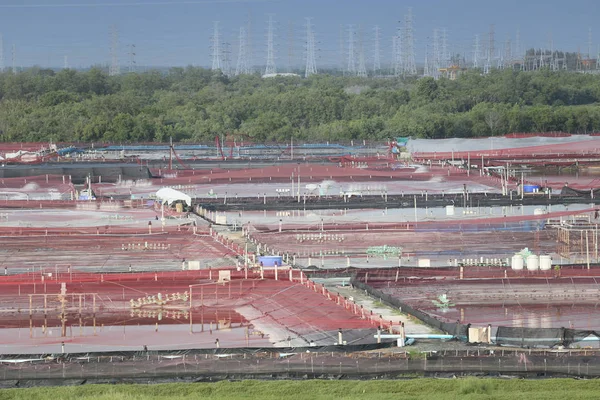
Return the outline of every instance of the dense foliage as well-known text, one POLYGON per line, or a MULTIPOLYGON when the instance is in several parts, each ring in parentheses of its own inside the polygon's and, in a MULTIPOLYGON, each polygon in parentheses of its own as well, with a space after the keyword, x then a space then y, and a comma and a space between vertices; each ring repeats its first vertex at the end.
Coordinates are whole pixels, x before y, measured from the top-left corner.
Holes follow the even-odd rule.
POLYGON ((499 71, 483 76, 475 71, 463 74, 456 80, 423 78, 418 80, 386 79, 366 79, 317 75, 308 78, 282 77, 263 79, 257 75, 230 77, 205 69, 189 67, 110 77, 97 67, 84 72, 72 70, 56 71, 34 68, 15 74, 8 72, 0 74, 0 141, 54 141, 159 142, 168 140, 206 142, 218 135, 231 135, 259 142, 295 139, 303 141, 346 141, 352 139, 382 139, 399 136, 435 138, 488 136, 516 132, 562 131, 576 133, 600 132, 600 75, 547 71, 525 72, 499 71))

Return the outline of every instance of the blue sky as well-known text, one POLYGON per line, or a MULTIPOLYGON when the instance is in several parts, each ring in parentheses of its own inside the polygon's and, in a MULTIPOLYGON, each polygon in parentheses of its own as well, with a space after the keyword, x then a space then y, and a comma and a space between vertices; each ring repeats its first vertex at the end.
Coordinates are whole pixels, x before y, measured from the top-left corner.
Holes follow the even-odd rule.
POLYGON ((586 0, 559 1, 555 0, 506 0, 493 2, 485 0, 422 0, 418 1, 380 0, 246 0, 187 0, 0 0, 0 31, 3 35, 5 64, 11 66, 11 46, 15 45, 17 66, 40 65, 58 67, 63 65, 64 55, 68 56, 70 66, 79 67, 109 63, 109 25, 118 25, 120 40, 119 58, 122 66, 128 63, 128 44, 136 44, 136 61, 138 65, 211 65, 210 39, 214 21, 220 21, 222 38, 231 44, 232 64, 235 65, 239 27, 251 20, 254 64, 263 65, 266 55, 266 32, 268 13, 274 14, 277 29, 276 48, 278 69, 284 70, 288 63, 289 27, 292 21, 294 36, 294 62, 301 65, 305 17, 312 17, 318 45, 318 65, 338 63, 340 24, 363 27, 367 62, 371 59, 374 26, 379 24, 381 31, 381 62, 388 62, 391 57, 392 36, 409 7, 413 8, 417 62, 422 62, 433 28, 447 28, 449 50, 471 54, 475 34, 479 34, 484 42, 491 23, 495 25, 496 47, 500 48, 509 37, 514 41, 516 31, 520 30, 523 46, 539 48, 547 44, 551 34, 555 48, 587 53, 588 28, 593 27, 594 55, 600 43, 600 8, 598 1, 586 0))

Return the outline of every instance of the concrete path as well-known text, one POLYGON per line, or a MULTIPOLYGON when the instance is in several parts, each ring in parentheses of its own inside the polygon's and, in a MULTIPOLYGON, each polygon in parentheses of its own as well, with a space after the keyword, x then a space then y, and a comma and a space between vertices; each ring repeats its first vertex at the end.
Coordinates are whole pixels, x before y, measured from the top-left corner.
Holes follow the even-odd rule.
MULTIPOLYGON (((386 305, 362 291, 348 286, 333 285, 326 287, 332 292, 338 293, 344 297, 351 298, 358 304, 377 315, 381 315, 385 321, 392 321, 396 324, 404 322, 406 334, 415 334, 438 333, 435 329, 428 326, 413 317, 409 319, 406 314, 402 313, 397 309, 386 305)), ((324 283, 327 285, 327 279, 324 283)))

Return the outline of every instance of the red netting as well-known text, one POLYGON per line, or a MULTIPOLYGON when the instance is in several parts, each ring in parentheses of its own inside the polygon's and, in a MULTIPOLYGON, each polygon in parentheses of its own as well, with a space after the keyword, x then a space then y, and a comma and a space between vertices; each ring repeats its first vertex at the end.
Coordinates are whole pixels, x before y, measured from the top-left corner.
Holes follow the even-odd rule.
POLYGON ((490 150, 490 149, 467 151, 413 152, 413 159, 418 160, 465 160, 469 159, 475 164, 479 163, 481 159, 509 160, 515 162, 521 160, 531 160, 553 158, 559 160, 566 160, 570 163, 574 163, 574 159, 578 159, 583 157, 587 159, 595 159, 599 158, 598 151, 600 148, 600 139, 595 139, 525 147, 490 150))
POLYGON ((108 271, 134 269, 181 269, 183 260, 200 261, 202 267, 233 266, 237 264, 236 260, 243 250, 238 245, 222 238, 210 237, 207 232, 194 234, 189 226, 179 230, 175 227, 167 227, 162 232, 158 226, 153 234, 148 234, 148 228, 105 226, 103 227, 60 228, 38 228, 4 227, 0 228, 0 243, 8 256, 3 266, 10 272, 26 270, 33 271, 48 268, 52 270, 61 266, 71 266, 73 270, 108 271))
MULTIPOLYGON (((184 348, 213 347, 216 337, 223 347, 267 346, 272 345, 287 346, 288 341, 294 341, 295 345, 307 345, 312 338, 331 345, 337 338, 337 329, 349 331, 349 341, 354 330, 372 329, 379 324, 387 324, 347 299, 331 293, 322 286, 309 282, 300 271, 244 271, 228 270, 231 276, 225 281, 216 281, 224 270, 118 274, 60 274, 42 279, 40 275, 28 274, 1 278, 0 312, 0 325, 4 328, 28 329, 29 335, 9 336, 11 329, 0 329, 2 343, 14 346, 9 352, 35 347, 39 351, 65 341, 70 349, 89 346, 85 351, 98 348, 123 349, 139 349, 144 342, 153 348, 184 348), (65 283, 66 293, 60 298, 61 283, 65 283), (155 299, 162 299, 164 304, 159 306, 155 299)), ((366 335, 369 342, 373 342, 371 333, 366 335)))

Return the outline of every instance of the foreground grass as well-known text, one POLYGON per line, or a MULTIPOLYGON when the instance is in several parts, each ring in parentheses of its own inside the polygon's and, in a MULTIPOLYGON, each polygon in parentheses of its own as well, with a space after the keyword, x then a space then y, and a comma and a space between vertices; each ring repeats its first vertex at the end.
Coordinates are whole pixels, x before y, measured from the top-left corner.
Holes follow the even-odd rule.
POLYGON ((543 399, 547 400, 582 399, 600 399, 600 380, 579 381, 571 379, 511 380, 467 378, 464 379, 418 379, 399 381, 384 380, 380 381, 322 381, 318 380, 296 381, 255 381, 179 384, 135 385, 92 385, 73 387, 48 387, 25 389, 8 389, 0 390, 0 399, 57 399, 64 400, 87 399, 121 400, 172 399, 228 399, 237 398, 266 400, 271 399, 370 399, 508 399, 543 399))

